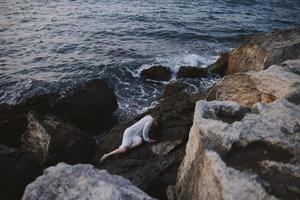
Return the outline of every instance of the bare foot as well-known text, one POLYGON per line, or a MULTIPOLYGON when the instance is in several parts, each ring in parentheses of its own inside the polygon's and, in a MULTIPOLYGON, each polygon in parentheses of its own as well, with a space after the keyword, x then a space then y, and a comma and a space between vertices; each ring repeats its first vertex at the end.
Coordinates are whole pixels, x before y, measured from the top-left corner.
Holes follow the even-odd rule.
POLYGON ((104 154, 99 161, 100 164, 104 162, 103 161, 108 157, 108 154, 104 154))

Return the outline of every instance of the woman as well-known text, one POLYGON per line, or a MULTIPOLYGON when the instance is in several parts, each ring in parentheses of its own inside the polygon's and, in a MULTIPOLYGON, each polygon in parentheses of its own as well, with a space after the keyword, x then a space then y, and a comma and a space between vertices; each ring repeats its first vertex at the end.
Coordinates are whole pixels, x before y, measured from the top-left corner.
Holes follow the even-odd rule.
POLYGON ((156 141, 154 140, 149 138, 149 132, 151 127, 157 126, 158 122, 150 115, 146 115, 136 123, 129 127, 125 130, 123 136, 122 143, 119 147, 119 148, 107 154, 104 154, 100 160, 100 164, 101 163, 106 159, 111 156, 117 154, 125 153, 128 149, 131 149, 141 145, 143 142, 143 140, 149 143, 153 143, 156 141))

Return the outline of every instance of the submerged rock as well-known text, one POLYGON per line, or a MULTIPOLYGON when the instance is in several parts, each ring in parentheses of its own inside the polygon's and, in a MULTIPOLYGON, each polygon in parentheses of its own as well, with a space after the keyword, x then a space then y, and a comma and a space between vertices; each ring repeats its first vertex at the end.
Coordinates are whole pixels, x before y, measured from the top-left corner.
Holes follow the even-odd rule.
POLYGON ((84 164, 80 164, 72 166, 62 163, 60 163, 54 167, 47 168, 44 172, 42 176, 38 177, 35 181, 28 185, 23 196, 22 200, 29 200, 68 199, 90 199, 109 200, 113 199, 120 200, 126 199, 131 200, 148 200, 153 199, 135 186, 129 181, 119 176, 110 175, 107 171, 97 169, 91 165, 84 164))
POLYGON ((197 102, 194 117, 194 122, 189 135, 189 139, 186 148, 186 155, 181 165, 178 173, 176 185, 169 188, 168 193, 169 199, 274 199, 278 198, 283 199, 297 199, 299 196, 299 190, 300 172, 298 168, 300 161, 300 137, 299 133, 300 117, 300 108, 294 104, 282 99, 269 104, 257 104, 255 108, 244 107, 232 102, 212 101, 213 102, 201 101, 197 102))
POLYGON ((79 86, 63 94, 55 93, 51 93, 34 96, 15 106, 3 104, 0 105, 0 133, 1 143, 7 145, 16 147, 20 146, 20 137, 24 132, 27 125, 27 121, 26 116, 29 111, 33 110, 40 114, 52 114, 60 118, 65 121, 74 123, 77 126, 88 131, 105 127, 109 124, 110 120, 109 116, 117 109, 117 98, 113 91, 105 81, 101 80, 93 80, 84 85, 79 86))
POLYGON ((94 142, 83 134, 80 129, 72 126, 71 124, 63 122, 63 121, 52 115, 40 116, 33 112, 29 112, 27 116, 28 124, 27 128, 21 139, 23 149, 34 154, 41 163, 47 165, 51 164, 55 164, 59 162, 64 162, 68 163, 73 164, 81 162, 88 162, 91 158, 93 152, 94 142))
POLYGON ((207 77, 208 73, 208 70, 206 68, 202 68, 187 66, 183 66, 181 67, 180 67, 177 73, 177 78, 192 78, 207 77))
POLYGON ((151 79, 159 81, 167 81, 171 79, 172 73, 170 69, 170 68, 162 66, 163 65, 153 65, 155 66, 151 66, 149 69, 145 69, 141 72, 141 76, 147 79, 151 79))
POLYGON ((255 71, 259 71, 265 69, 274 64, 279 64, 284 61, 290 59, 300 59, 300 28, 295 29, 289 29, 276 31, 269 33, 253 36, 249 38, 247 42, 243 45, 238 48, 234 49, 230 54, 227 67, 226 74, 233 74, 239 72, 255 71))
POLYGON ((8 147, 0 144, 0 199, 21 199, 22 195, 27 184, 33 181, 36 177, 42 173, 42 167, 39 162, 35 158, 35 156, 27 152, 22 151, 17 149, 8 147))
POLYGON ((228 100, 237 102, 246 105, 250 106, 258 102, 263 102, 268 103, 281 98, 285 98, 294 103, 299 104, 300 102, 300 78, 299 74, 295 73, 299 67, 299 62, 294 61, 289 61, 285 62, 280 66, 274 65, 267 69, 259 72, 238 73, 232 75, 226 76, 213 87, 208 94, 207 100, 228 100))
POLYGON ((150 137, 157 139, 157 143, 155 146, 145 145, 145 144, 122 155, 117 155, 107 159, 107 160, 98 167, 106 169, 111 173, 123 176, 131 181, 140 188, 152 196, 161 199, 165 199, 167 186, 171 184, 175 184, 177 170, 184 155, 184 147, 187 141, 189 129, 192 123, 192 117, 194 108, 194 104, 190 100, 188 95, 178 92, 180 93, 171 93, 170 96, 165 96, 160 102, 159 106, 139 116, 121 123, 115 127, 108 133, 100 139, 100 142, 97 146, 97 151, 95 157, 95 162, 98 162, 102 155, 111 151, 119 146, 122 140, 123 133, 125 129, 137 121, 146 114, 150 114, 155 116, 159 116, 159 121, 160 127, 154 134, 150 132, 150 137))

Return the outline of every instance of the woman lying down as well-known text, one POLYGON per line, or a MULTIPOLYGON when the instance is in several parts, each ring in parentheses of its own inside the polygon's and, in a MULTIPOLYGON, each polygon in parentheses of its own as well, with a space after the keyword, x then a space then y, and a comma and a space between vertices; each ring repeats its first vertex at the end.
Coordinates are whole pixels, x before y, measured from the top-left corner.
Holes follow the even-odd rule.
POLYGON ((141 119, 131 126, 127 128, 124 132, 122 142, 118 149, 116 149, 111 152, 107 154, 104 154, 100 160, 100 164, 101 163, 109 157, 116 154, 120 154, 124 153, 129 149, 130 149, 134 148, 143 144, 143 141, 150 143, 155 143, 155 140, 149 138, 149 134, 150 130, 158 126, 158 120, 153 118, 151 115, 146 115, 141 119))

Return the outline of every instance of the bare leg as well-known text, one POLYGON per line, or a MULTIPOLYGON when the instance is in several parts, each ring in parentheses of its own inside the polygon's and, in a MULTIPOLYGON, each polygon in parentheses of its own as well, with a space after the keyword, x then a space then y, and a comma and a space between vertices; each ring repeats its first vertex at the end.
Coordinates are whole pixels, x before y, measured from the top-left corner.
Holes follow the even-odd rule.
POLYGON ((117 154, 125 153, 127 150, 127 148, 125 147, 121 147, 117 149, 116 149, 113 151, 107 154, 104 154, 100 160, 100 164, 106 159, 111 156, 117 154))

